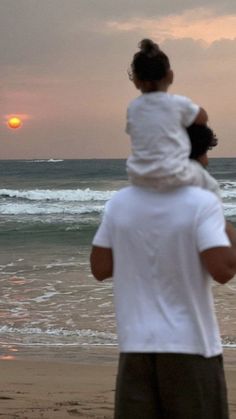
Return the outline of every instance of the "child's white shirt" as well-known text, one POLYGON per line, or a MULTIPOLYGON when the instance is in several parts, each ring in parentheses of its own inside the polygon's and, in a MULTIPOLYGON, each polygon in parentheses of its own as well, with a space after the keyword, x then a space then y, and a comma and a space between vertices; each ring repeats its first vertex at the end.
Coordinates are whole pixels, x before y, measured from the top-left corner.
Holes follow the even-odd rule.
POLYGON ((127 171, 132 183, 139 185, 155 187, 159 190, 163 190, 182 185, 196 185, 213 191, 218 194, 220 193, 214 190, 217 189, 217 182, 199 165, 189 159, 191 148, 190 141, 186 129, 189 126, 194 122, 200 109, 198 105, 192 102, 189 98, 178 95, 174 95, 164 92, 152 92, 143 94, 132 101, 129 106, 127 112, 127 121, 126 132, 130 135, 131 141, 132 153, 127 161, 127 171))

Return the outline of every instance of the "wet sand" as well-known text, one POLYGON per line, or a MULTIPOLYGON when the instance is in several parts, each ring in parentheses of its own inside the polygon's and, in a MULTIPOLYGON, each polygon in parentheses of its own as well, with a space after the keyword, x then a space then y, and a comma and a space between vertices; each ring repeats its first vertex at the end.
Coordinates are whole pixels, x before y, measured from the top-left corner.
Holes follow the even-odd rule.
POLYGON ((0 361, 1 372, 0 383, 0 417, 7 419, 37 419, 41 418, 54 419, 65 419, 75 417, 82 418, 112 418, 115 374, 115 366, 76 364, 51 362, 29 361, 17 361, 0 361))
MULTIPOLYGON (((101 359, 97 362, 87 363, 78 363, 65 361, 25 360, 16 359, 14 360, 1 360, 0 363, 1 372, 0 377, 0 417, 7 419, 67 419, 71 418, 92 419, 112 419, 113 415, 115 380, 117 364, 115 360, 106 364, 101 359)), ((231 419, 236 419, 236 350, 225 350, 225 365, 228 387, 231 419)))

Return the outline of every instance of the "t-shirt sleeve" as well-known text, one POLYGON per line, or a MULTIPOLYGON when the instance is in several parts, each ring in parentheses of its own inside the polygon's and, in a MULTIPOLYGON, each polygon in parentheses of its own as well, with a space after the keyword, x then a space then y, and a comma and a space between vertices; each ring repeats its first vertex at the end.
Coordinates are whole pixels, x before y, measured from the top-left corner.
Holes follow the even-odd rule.
POLYGON ((109 221, 109 217, 107 208, 105 208, 105 211, 103 216, 102 221, 93 239, 92 244, 95 246, 107 248, 112 248, 111 231, 111 226, 109 221))
POLYGON ((218 198, 211 194, 210 198, 207 205, 199 212, 197 222, 197 243, 198 251, 201 252, 205 250, 217 247, 227 247, 231 246, 230 242, 227 235, 225 231, 225 222, 222 205, 218 198))
POLYGON ((178 99, 177 99, 179 103, 183 126, 187 127, 191 125, 195 120, 198 114, 200 109, 199 105, 196 104, 192 102, 189 98, 182 96, 177 96, 178 99))

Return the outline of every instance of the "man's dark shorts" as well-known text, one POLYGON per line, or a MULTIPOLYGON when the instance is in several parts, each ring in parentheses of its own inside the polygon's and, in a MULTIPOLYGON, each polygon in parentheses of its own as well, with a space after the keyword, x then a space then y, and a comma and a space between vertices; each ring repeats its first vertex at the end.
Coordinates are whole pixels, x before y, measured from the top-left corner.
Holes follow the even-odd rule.
POLYGON ((130 353, 120 353, 117 381, 115 409, 115 419, 229 419, 225 378, 224 373, 222 355, 208 358, 197 355, 175 354, 130 353))

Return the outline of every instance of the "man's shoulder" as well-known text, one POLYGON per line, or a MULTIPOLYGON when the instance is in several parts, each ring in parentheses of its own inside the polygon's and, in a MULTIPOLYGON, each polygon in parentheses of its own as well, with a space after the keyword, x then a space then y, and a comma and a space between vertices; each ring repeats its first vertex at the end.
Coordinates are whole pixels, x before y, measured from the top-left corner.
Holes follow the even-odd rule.
POLYGON ((158 197, 162 196, 162 198, 165 196, 174 195, 176 199, 183 199, 184 196, 197 198, 198 197, 205 201, 219 201, 215 194, 210 191, 197 186, 187 186, 179 187, 175 188, 168 192, 164 192, 159 194, 159 192, 153 188, 144 187, 142 186, 129 185, 122 188, 118 191, 112 196, 111 201, 116 200, 123 199, 124 196, 132 195, 136 195, 141 196, 142 194, 146 194, 152 196, 154 194, 158 197))
POLYGON ((132 185, 132 184, 122 188, 116 192, 114 194, 109 201, 108 204, 109 207, 113 207, 118 205, 120 204, 123 208, 127 203, 128 205, 132 202, 146 202, 148 205, 149 199, 149 198, 153 197, 153 195, 157 196, 158 192, 156 190, 149 188, 140 186, 132 185))
POLYGON ((105 212, 107 215, 111 215, 116 217, 116 213, 117 215, 121 209, 123 212, 128 203, 132 201, 132 192, 133 188, 132 185, 123 188, 114 193, 105 206, 105 212))
POLYGON ((212 192, 206 189, 196 186, 187 186, 187 187, 180 188, 182 193, 179 198, 179 199, 183 199, 184 195, 186 200, 189 200, 194 203, 195 206, 199 208, 204 207, 210 205, 222 205, 220 199, 212 192))
POLYGON ((123 200, 125 197, 130 195, 134 193, 135 187, 131 185, 124 187, 119 190, 118 191, 114 193, 109 202, 111 203, 115 202, 115 203, 119 201, 123 201, 123 200))
POLYGON ((179 202, 192 203, 194 206, 199 207, 208 205, 213 204, 220 204, 219 198, 212 192, 197 186, 185 186, 174 189, 168 192, 164 192, 160 193, 153 188, 149 188, 130 185, 123 188, 116 192, 112 197, 109 202, 110 206, 116 205, 119 203, 124 204, 126 201, 139 200, 144 204, 146 203, 148 205, 150 201, 155 201, 157 205, 159 201, 165 201, 173 200, 177 203, 179 202))
POLYGON ((198 196, 205 200, 210 200, 212 199, 219 200, 215 194, 208 190, 199 186, 191 185, 187 186, 184 186, 179 188, 180 192, 187 195, 193 195, 197 197, 198 196))
POLYGON ((188 186, 180 187, 168 192, 159 192, 155 189, 135 186, 131 185, 120 190, 114 194, 106 206, 106 215, 116 223, 124 217, 132 223, 134 219, 138 219, 142 222, 150 220, 161 219, 165 213, 165 222, 176 228, 179 224, 187 226, 199 217, 206 216, 203 214, 222 213, 222 205, 220 201, 212 192, 193 186, 188 186))

